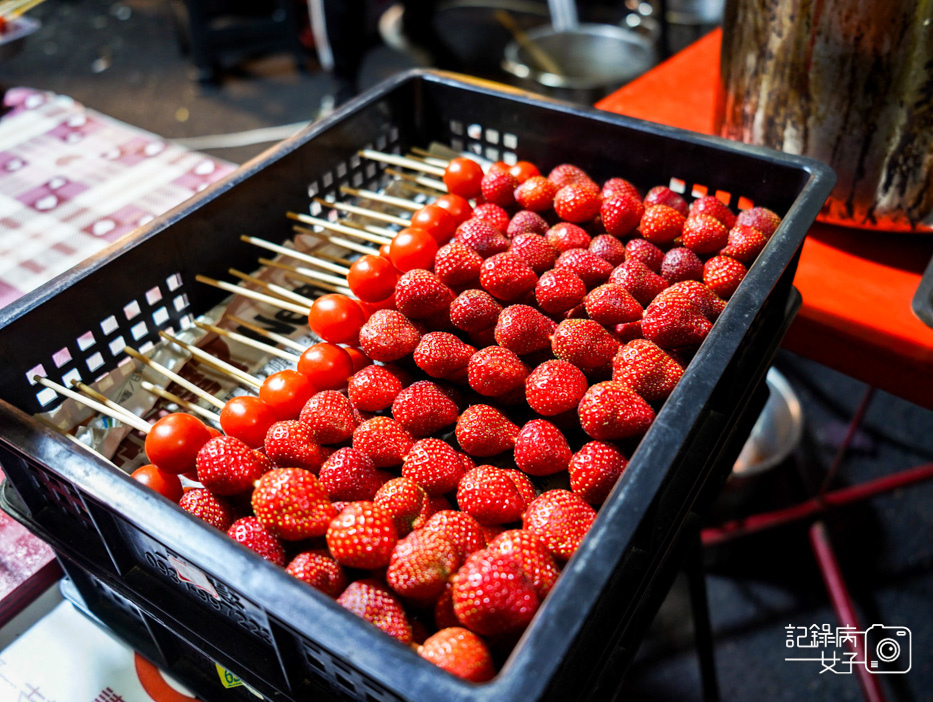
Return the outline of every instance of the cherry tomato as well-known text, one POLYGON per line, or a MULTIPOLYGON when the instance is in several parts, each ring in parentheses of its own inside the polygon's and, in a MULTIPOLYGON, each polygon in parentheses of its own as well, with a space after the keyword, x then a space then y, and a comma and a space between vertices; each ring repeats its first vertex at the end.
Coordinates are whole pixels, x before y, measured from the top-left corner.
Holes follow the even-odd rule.
POLYGON ((278 420, 275 412, 258 397, 254 396, 244 395, 233 398, 226 403, 220 414, 220 423, 225 433, 241 440, 252 448, 262 447, 268 428, 278 420))
POLYGON ((375 312, 381 309, 396 309, 395 303, 394 292, 393 295, 386 299, 375 303, 368 303, 360 300, 360 304, 365 314, 367 319, 375 312))
POLYGON ((541 175, 539 170, 533 163, 526 161, 519 161, 509 168, 509 171, 521 184, 531 177, 541 175))
POLYGON ((312 305, 309 315, 309 326, 313 332, 326 341, 333 343, 344 343, 352 345, 357 344, 359 331, 366 319, 363 309, 358 302, 344 295, 336 294, 327 294, 316 299, 312 305))
POLYGON ((298 372, 307 377, 318 390, 334 390, 346 387, 347 380, 353 372, 353 362, 345 348, 329 343, 319 343, 309 347, 302 355, 297 364, 298 372))
POLYGON ((398 277, 398 273, 390 261, 380 256, 366 255, 353 262, 347 275, 348 286, 361 301, 372 303, 377 303, 392 296, 398 277))
POLYGON ((353 365, 353 373, 357 372, 363 368, 371 364, 372 362, 360 349, 352 347, 344 347, 344 349, 350 357, 353 365))
POLYGON ((481 194, 481 182, 484 174, 480 165, 471 159, 463 157, 459 157, 451 160, 445 170, 443 180, 449 192, 456 194, 468 199, 475 198, 481 194))
POLYGON ((185 473, 194 469, 197 453, 211 437, 208 427, 195 416, 184 413, 172 413, 158 420, 152 427, 145 439, 145 449, 148 459, 162 471, 176 474, 185 473))
POLYGON ((296 370, 287 369, 269 375, 263 382, 259 392, 259 398, 272 409, 278 419, 283 420, 296 419, 304 406, 310 398, 317 390, 313 383, 307 376, 296 370))
POLYGON ((433 204, 446 210, 454 217, 457 226, 471 217, 472 213, 472 208, 468 200, 456 194, 448 193, 437 198, 433 204))
POLYGON ((159 470, 155 465, 147 464, 130 473, 132 478, 172 501, 176 502, 181 499, 183 492, 181 481, 177 474, 159 470))
POLYGON ((445 244, 453 237, 457 224, 452 214, 442 207, 432 204, 423 207, 412 215, 410 226, 429 232, 439 245, 445 244))
POLYGON ((510 172, 510 166, 505 162, 500 160, 492 163, 488 168, 486 172, 488 174, 493 174, 499 172, 510 172))
POLYGON ((403 273, 410 270, 419 268, 428 269, 433 265, 435 255, 438 249, 437 241, 427 232, 414 228, 406 228, 397 233, 390 244, 390 259, 395 267, 403 273))
POLYGON ((379 256, 380 256, 388 260, 389 258, 389 244, 382 244, 379 249, 379 256))

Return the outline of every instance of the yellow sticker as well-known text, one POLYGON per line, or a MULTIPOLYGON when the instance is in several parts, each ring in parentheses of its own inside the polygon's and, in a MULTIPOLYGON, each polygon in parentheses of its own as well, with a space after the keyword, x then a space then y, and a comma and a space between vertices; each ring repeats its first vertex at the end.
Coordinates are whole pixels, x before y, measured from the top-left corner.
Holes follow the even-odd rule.
POLYGON ((260 693, 245 683, 237 676, 223 667, 219 664, 215 663, 217 672, 224 687, 228 689, 244 686, 251 694, 260 699, 265 699, 260 693))

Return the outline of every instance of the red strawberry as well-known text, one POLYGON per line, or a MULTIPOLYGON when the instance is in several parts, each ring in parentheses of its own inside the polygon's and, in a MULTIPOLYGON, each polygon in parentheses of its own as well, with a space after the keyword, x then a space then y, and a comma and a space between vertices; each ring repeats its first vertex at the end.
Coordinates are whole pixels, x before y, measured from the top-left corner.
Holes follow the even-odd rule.
POLYGON ((645 433, 655 418, 655 413, 649 404, 633 390, 623 383, 608 381, 591 386, 579 403, 578 410, 581 426, 590 437, 599 440, 610 440, 641 436, 645 433))
POLYGON ((576 407, 588 387, 588 382, 583 372, 571 363, 561 360, 551 360, 543 363, 532 371, 526 380, 525 391, 527 402, 534 411, 543 416, 559 415, 576 407))
POLYGON ((594 190, 589 184, 581 182, 574 182, 560 188, 554 196, 553 208, 559 217, 565 221, 579 224, 591 221, 600 212, 601 200, 598 189, 594 190))
MULTIPOLYGON (((526 505, 532 501, 538 494, 534 485, 526 474, 519 470, 512 468, 506 468, 505 471, 509 476, 517 489, 526 505)), ((491 527, 486 530, 487 538, 487 542, 500 533, 501 531, 494 531, 491 527)))
POLYGON ((760 230, 748 225, 737 224, 728 233, 727 244, 719 253, 745 264, 752 264, 767 243, 768 239, 760 230))
POLYGON ((375 466, 379 468, 396 466, 401 464, 413 444, 413 439, 407 430, 396 420, 386 417, 375 417, 362 423, 354 430, 352 441, 353 448, 360 450, 371 458, 375 466))
POLYGON ((432 515, 424 527, 424 531, 435 531, 441 534, 457 547, 462 560, 466 560, 471 554, 486 547, 486 540, 482 526, 472 517, 468 513, 452 510, 441 510, 432 515))
POLYGON ((690 249, 683 247, 679 247, 670 250, 664 255, 659 274, 670 283, 675 283, 686 280, 701 280, 703 263, 700 258, 690 249))
POLYGON ((698 254, 709 254, 717 251, 727 244, 728 238, 728 230, 722 223, 710 215, 704 214, 693 214, 684 222, 682 237, 682 245, 698 254))
POLYGON ((553 267, 559 252, 542 236, 527 233, 518 235, 512 240, 509 251, 521 259, 539 276, 553 267))
POLYGON ((346 447, 336 450, 325 462, 320 471, 320 481, 332 501, 351 501, 372 500, 379 489, 390 477, 386 472, 377 469, 368 455, 354 448, 346 447))
POLYGON ((449 627, 442 629, 427 639, 418 651, 420 656, 457 677, 476 683, 486 682, 494 677, 496 672, 490 651, 482 639, 472 632, 461 627, 449 627))
POLYGON ((320 447, 314 439, 314 435, 308 426, 297 420, 288 420, 274 423, 267 433, 263 447, 265 455, 277 466, 302 468, 316 473, 323 462, 323 458, 320 447))
POLYGON ((445 285, 452 287, 460 287, 477 284, 483 258, 476 251, 455 240, 440 248, 435 256, 434 271, 439 280, 445 285))
POLYGON ((476 633, 487 636, 521 632, 529 623, 540 605, 540 601, 531 579, 524 573, 517 558, 513 555, 481 550, 470 556, 454 577, 452 595, 455 615, 462 624, 476 633))
POLYGON ((374 579, 366 579, 351 583, 337 599, 337 603, 346 609, 369 622, 407 646, 413 642, 412 629, 402 606, 390 590, 374 579))
POLYGON ((407 374, 395 367, 385 366, 369 365, 351 376, 348 382, 348 397, 352 406, 358 410, 368 412, 379 412, 389 407, 405 384, 407 374))
POLYGON ((205 488, 197 488, 185 492, 178 503, 181 508, 210 525, 222 531, 227 531, 234 521, 233 510, 227 501, 215 495, 205 488))
POLYGON ((475 348, 465 343, 452 334, 444 332, 432 332, 422 337, 414 352, 413 357, 415 364, 430 376, 436 378, 444 378, 449 377, 466 368, 471 356, 476 352, 475 348))
POLYGON ((545 219, 535 212, 527 210, 523 210, 518 212, 511 218, 506 231, 507 236, 512 239, 522 234, 530 233, 534 234, 543 235, 548 231, 548 225, 545 219))
POLYGON ((565 163, 557 166, 550 171, 547 177, 550 181, 559 187, 572 183, 580 181, 591 181, 589 175, 583 170, 577 166, 565 163))
POLYGON ((440 597, 449 579, 463 563, 459 548, 437 531, 418 530, 408 535, 397 543, 391 557, 386 574, 387 585, 399 595, 418 604, 431 604, 440 597))
POLYGON ((489 542, 488 550, 504 554, 511 554, 518 560, 523 570, 532 580, 536 591, 540 598, 544 599, 555 583, 560 571, 553 557, 542 539, 531 532, 524 529, 515 529, 504 531, 489 542))
POLYGON ((483 457, 492 456, 512 448, 519 429, 497 409, 486 405, 473 405, 463 412, 456 425, 456 437, 463 451, 472 456, 483 457))
POLYGON ((661 293, 658 297, 662 299, 676 298, 685 295, 693 306, 694 306, 711 322, 716 320, 727 304, 702 282, 689 280, 674 284, 661 293))
POLYGON ((469 332, 479 332, 494 327, 502 308, 489 293, 481 290, 466 290, 456 297, 451 304, 449 313, 451 321, 456 328, 469 332))
POLYGON ((227 531, 227 535, 235 541, 255 552, 264 559, 284 568, 286 562, 284 546, 280 540, 266 529, 256 517, 248 516, 236 520, 227 531))
POLYGON ((698 215, 709 215, 721 222, 727 230, 732 228, 736 222, 736 215, 724 203, 714 196, 707 195, 696 200, 690 205, 688 217, 694 217, 698 215))
POLYGON ((641 320, 638 321, 618 324, 612 329, 617 340, 623 343, 636 339, 643 338, 641 327, 641 320))
POLYGON ((554 557, 560 561, 567 561, 576 551, 596 516, 596 511, 580 497, 566 490, 549 490, 535 499, 526 511, 523 521, 523 528, 539 537, 554 557))
POLYGON ((369 570, 379 568, 388 564, 398 538, 391 515, 368 501, 357 501, 348 505, 332 520, 326 532, 326 539, 329 550, 335 559, 344 566, 369 570))
POLYGON ((625 261, 626 253, 626 248, 618 239, 613 236, 607 235, 597 235, 591 241, 589 247, 589 251, 603 259, 613 266, 617 266, 625 261))
POLYGON ((555 270, 567 269, 576 274, 584 283, 588 289, 595 287, 606 281, 614 269, 611 264, 585 249, 572 249, 560 254, 555 264, 555 270))
POLYGON ((721 298, 729 300, 747 273, 746 267, 741 263, 725 255, 719 255, 710 259, 704 264, 703 275, 703 281, 710 289, 714 293, 721 298))
POLYGON ((710 322, 689 299, 685 294, 671 295, 654 301, 646 308, 642 323, 642 331, 644 338, 652 341, 662 348, 667 349, 685 346, 695 346, 701 344, 712 327, 710 322))
POLYGON ((347 587, 347 578, 341 565, 324 549, 301 552, 291 560, 286 568, 288 573, 329 596, 335 598, 347 587))
POLYGON ((472 216, 484 220, 495 227, 499 231, 504 234, 506 232, 510 219, 507 211, 500 205, 490 202, 479 204, 474 208, 472 216))
POLYGON ((392 406, 392 416, 414 437, 419 438, 433 434, 455 423, 459 412, 453 393, 449 388, 443 388, 431 381, 418 381, 400 392, 392 406))
MULTIPOLYGON (((509 207, 515 204, 514 192, 519 185, 517 178, 507 171, 494 171, 490 170, 484 177, 481 183, 482 195, 487 202, 503 207, 509 207)), ((474 208, 475 216, 477 208, 474 208)))
POLYGON ((480 394, 491 397, 503 395, 523 384, 528 373, 528 369, 515 353, 505 348, 498 346, 491 346, 476 352, 471 358, 468 367, 468 376, 470 387, 480 394))
POLYGON ((594 371, 604 368, 610 363, 620 344, 598 323, 587 319, 566 319, 559 324, 552 337, 552 349, 555 356, 559 359, 567 361, 585 371, 594 371))
POLYGON ((688 206, 683 197, 666 186, 656 186, 649 190, 644 199, 644 204, 646 208, 656 205, 665 205, 672 208, 685 217, 688 215, 688 206))
POLYGON ((571 309, 582 302, 586 295, 586 285, 577 274, 567 269, 556 269, 544 273, 538 281, 535 290, 535 297, 539 307, 546 313, 557 315, 571 309))
POLYGON ((540 419, 533 419, 524 425, 515 440, 514 456, 517 467, 529 475, 546 476, 566 470, 571 456, 571 452, 565 436, 550 422, 540 419))
POLYGON ((506 308, 500 313, 495 329, 495 339, 498 344, 518 355, 523 355, 550 347, 550 337, 556 327, 555 323, 532 307, 525 305, 513 305, 506 308))
POLYGON ((504 524, 520 520, 523 513, 529 502, 515 483, 512 475, 513 471, 508 471, 488 465, 480 465, 464 475, 459 484, 456 497, 457 503, 460 509, 471 516, 481 525, 504 524))
POLYGON ((216 495, 225 496, 238 494, 250 489, 266 470, 266 466, 255 456, 253 450, 242 441, 231 436, 221 435, 209 440, 197 453, 196 461, 198 480, 206 488, 216 495))
POLYGON ((546 231, 545 236, 546 240, 560 253, 577 248, 587 248, 591 241, 591 237, 582 227, 566 222, 560 222, 546 231))
POLYGON ((599 441, 593 441, 586 444, 571 457, 569 465, 569 470, 571 490, 589 504, 596 506, 603 503, 627 465, 626 457, 614 445, 599 441))
POLYGON ((535 288, 537 277, 531 268, 519 257, 511 253, 499 253, 485 260, 481 268, 480 277, 480 285, 494 297, 507 302, 516 301, 535 288))
POLYGON ((552 208, 554 197, 558 189, 557 185, 543 176, 533 176, 520 185, 514 192, 515 199, 520 206, 526 210, 537 212, 544 212, 552 208))
POLYGON ((629 386, 650 403, 658 404, 666 400, 683 375, 683 368, 660 347, 647 339, 637 339, 630 342, 621 348, 613 360, 613 380, 629 386))
POLYGON ((454 240, 475 251, 484 258, 506 251, 509 247, 509 241, 497 227, 485 220, 475 216, 458 225, 454 240))
POLYGON ((407 535, 414 529, 420 529, 433 513, 428 495, 424 488, 415 481, 407 477, 398 477, 390 480, 382 485, 377 491, 373 499, 373 503, 391 516, 397 532, 400 537, 407 535))
POLYGON ((443 592, 436 602, 433 611, 435 627, 440 630, 447 628, 460 627, 460 622, 456 617, 453 610, 452 589, 452 584, 449 580, 443 592))
POLYGON ((586 311, 591 319, 605 326, 611 327, 621 323, 637 321, 641 319, 643 311, 641 304, 622 286, 614 283, 607 283, 592 290, 586 297, 584 303, 586 311))
POLYGON ((603 185, 601 191, 601 195, 604 200, 621 195, 630 197, 640 202, 642 198, 637 188, 632 183, 622 178, 614 177, 607 180, 603 185))
POLYGON ((611 283, 619 284, 624 288, 642 305, 647 305, 662 291, 668 286, 668 282, 640 261, 628 258, 624 263, 614 269, 609 279, 611 283))
POLYGON ((362 350, 371 360, 386 363, 392 362, 403 358, 413 352, 419 341, 421 334, 408 318, 398 311, 385 309, 374 312, 360 330, 359 340, 362 350))
POLYGON ((467 469, 462 461, 461 454, 444 441, 434 438, 425 438, 416 442, 408 453, 402 466, 402 475, 418 484, 431 496, 438 496, 451 491, 456 488, 467 469))
POLYGON ((750 226, 759 230, 769 240, 781 223, 781 219, 775 212, 763 207, 754 207, 739 213, 736 219, 735 225, 741 225, 750 226))
POLYGON ((316 440, 321 444, 333 444, 343 442, 351 436, 358 423, 351 404, 348 397, 337 391, 331 390, 318 392, 307 402, 299 417, 299 421, 308 427, 316 440))
POLYGON ((654 205, 646 208, 640 224, 639 230, 644 238, 651 242, 661 246, 671 243, 681 235, 686 218, 675 209, 666 205, 654 205))
POLYGON ((645 209, 640 200, 625 194, 616 194, 603 200, 600 210, 601 219, 606 232, 616 237, 626 237, 632 234, 635 230, 645 213, 645 209))
POLYGON ((410 320, 427 318, 447 310, 454 296, 451 290, 439 280, 435 274, 429 271, 420 269, 414 269, 404 273, 397 282, 395 290, 395 304, 398 311, 410 320))
POLYGON ((322 483, 309 471, 298 468, 279 468, 267 472, 257 483, 251 498, 251 504, 254 514, 269 532, 283 540, 294 541, 321 536, 325 533, 330 522, 337 514, 322 483))
POLYGON ((642 238, 636 238, 629 241, 625 246, 626 252, 626 259, 632 259, 639 260, 656 273, 659 272, 664 256, 664 252, 654 244, 642 238))

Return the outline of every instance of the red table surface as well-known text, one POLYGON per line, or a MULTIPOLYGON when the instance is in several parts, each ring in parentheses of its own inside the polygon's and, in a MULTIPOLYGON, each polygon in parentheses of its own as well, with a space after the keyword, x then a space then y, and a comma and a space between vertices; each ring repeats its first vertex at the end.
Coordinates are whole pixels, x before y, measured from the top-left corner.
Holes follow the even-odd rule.
MULTIPOLYGON (((783 343, 787 349, 928 408, 933 408, 933 332, 912 313, 911 302, 924 270, 933 255, 933 235, 901 235, 828 225, 816 222, 805 239, 794 283, 802 295, 803 304, 783 343)), ((721 33, 719 29, 691 45, 651 71, 597 103, 600 109, 706 134, 714 133, 714 114, 719 68, 721 33)))

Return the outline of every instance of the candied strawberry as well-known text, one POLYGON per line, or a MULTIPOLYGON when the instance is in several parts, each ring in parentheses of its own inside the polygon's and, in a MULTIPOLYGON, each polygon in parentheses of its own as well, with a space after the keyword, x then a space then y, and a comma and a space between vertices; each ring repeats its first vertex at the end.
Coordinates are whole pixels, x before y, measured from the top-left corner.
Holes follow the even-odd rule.
POLYGON ((257 483, 251 498, 251 504, 254 514, 269 532, 282 539, 292 541, 321 536, 325 533, 330 522, 337 514, 321 481, 311 472, 300 468, 278 468, 265 473, 257 483))
POLYGON ((463 292, 455 298, 451 304, 449 312, 451 321, 456 328, 469 332, 477 332, 493 328, 503 307, 488 293, 482 290, 475 290, 471 289, 463 292))
POLYGON ((528 369, 515 353, 500 346, 491 346, 476 352, 471 358, 468 367, 468 379, 471 388, 482 395, 493 397, 503 395, 523 384, 528 373, 528 369))
POLYGON ((541 599, 545 598, 555 583, 560 571, 553 557, 542 539, 533 533, 525 529, 512 529, 501 533, 489 542, 488 549, 494 552, 513 555, 519 562, 523 570, 532 580, 536 591, 541 599))
POLYGON ((451 290, 439 280, 435 274, 429 271, 420 269, 414 269, 404 273, 398 280, 395 290, 395 304, 398 311, 410 320, 423 319, 447 310, 454 296, 451 290))
POLYGON ((485 220, 475 216, 458 225, 454 240, 475 251, 484 258, 509 250, 509 243, 507 238, 497 227, 485 220))
POLYGON ((571 309, 582 302, 585 298, 587 287, 577 274, 568 269, 556 269, 544 273, 539 280, 535 289, 535 297, 538 305, 545 313, 558 315, 571 309))
POLYGON ((402 606, 390 590, 374 579, 366 579, 352 582, 336 600, 338 604, 354 614, 364 619, 402 643, 410 646, 413 640, 412 629, 402 606))
POLYGON ((627 259, 624 263, 616 267, 612 272, 609 281, 623 287, 642 305, 647 305, 662 291, 668 286, 668 282, 639 260, 627 259))
POLYGON ((348 382, 348 398, 353 407, 360 411, 373 412, 379 412, 389 407, 404 386, 405 374, 395 367, 385 366, 369 365, 351 376, 348 382))
MULTIPOLYGON (((460 509, 471 516, 481 525, 490 525, 503 524, 518 521, 530 501, 527 497, 527 491, 520 490, 513 475, 514 471, 509 471, 489 465, 481 465, 471 470, 463 476, 457 489, 456 501, 460 509)), ((534 495, 532 487, 532 500, 534 495)))
POLYGON ((457 677, 476 683, 486 682, 494 677, 496 672, 491 653, 483 640, 471 631, 461 627, 447 627, 430 636, 418 650, 420 656, 457 677))
POLYGON ((533 419, 523 426, 515 440, 514 456, 517 467, 529 475, 546 476, 566 470, 571 456, 571 452, 567 440, 557 427, 545 420, 533 419))
POLYGON ((597 506, 603 503, 627 465, 626 457, 614 445, 599 441, 593 441, 586 444, 571 457, 569 465, 570 486, 573 493, 578 495, 590 505, 597 506))
POLYGON ((686 202, 683 197, 666 186, 656 186, 649 190, 644 199, 644 204, 646 208, 656 205, 665 205, 672 208, 685 217, 688 215, 689 210, 686 202))
POLYGON ((234 520, 233 511, 229 503, 224 499, 214 494, 205 488, 195 488, 184 493, 178 503, 182 509, 212 526, 222 531, 228 531, 234 520))
POLYGON ((653 205, 646 208, 639 227, 642 237, 651 242, 661 246, 673 243, 675 239, 681 236, 686 218, 675 209, 666 205, 653 205))
POLYGON ((577 248, 587 248, 591 241, 591 237, 582 227, 566 222, 560 222, 546 231, 545 236, 546 240, 560 253, 577 248))
POLYGON ((720 298, 703 282, 689 280, 675 284, 666 289, 657 297, 661 300, 678 298, 684 295, 693 306, 697 308, 709 321, 714 322, 725 308, 726 302, 720 298))
POLYGON ((698 254, 708 254, 713 253, 725 246, 728 240, 728 230, 720 221, 708 214, 692 214, 685 221, 681 239, 682 245, 698 254))
POLYGON ((626 253, 626 249, 625 245, 613 236, 604 234, 593 237, 587 250, 606 261, 613 266, 617 266, 625 261, 626 253))
POLYGON ((411 478, 403 476, 389 480, 380 487, 373 498, 373 503, 391 516, 397 532, 400 537, 407 535, 413 530, 421 528, 433 512, 428 495, 424 488, 411 478))
POLYGON ((601 220, 606 232, 614 237, 625 237, 632 234, 641 221, 645 213, 645 209, 640 200, 625 194, 615 194, 603 200, 600 210, 601 220))
POLYGON ((392 415, 413 437, 418 438, 431 435, 455 423, 459 413, 457 404, 450 389, 439 386, 433 381, 417 381, 400 392, 392 406, 392 415))
POLYGON ((543 363, 533 370, 526 379, 525 388, 526 399, 530 407, 539 414, 545 416, 559 415, 576 407, 588 387, 588 382, 583 372, 571 363, 561 360, 551 360, 543 363))
POLYGON ((619 177, 614 177, 605 181, 601 190, 601 195, 604 200, 617 196, 626 196, 641 202, 641 195, 636 187, 628 181, 619 177))
POLYGON ((690 205, 688 217, 694 217, 698 215, 709 215, 721 222, 727 230, 732 228, 735 224, 736 220, 736 215, 721 201, 716 197, 707 195, 697 199, 690 205))
POLYGON ((377 469, 368 455, 354 448, 344 447, 331 454, 321 468, 320 481, 332 501, 350 501, 372 500, 377 491, 390 478, 385 472, 377 469))
POLYGON ((414 443, 407 455, 402 466, 402 475, 418 484, 431 496, 438 496, 454 490, 467 469, 460 454, 446 442, 436 438, 425 438, 414 443))
POLYGON ((506 233, 511 240, 522 234, 530 234, 542 235, 546 233, 548 229, 548 223, 539 214, 527 210, 523 210, 516 213, 510 220, 506 233))
POLYGON ((494 297, 507 302, 516 301, 535 288, 537 277, 533 271, 521 258, 511 253, 499 253, 485 260, 481 268, 480 277, 480 285, 494 297))
POLYGON ((323 461, 321 450, 308 426, 297 420, 287 420, 274 423, 268 431, 263 446, 265 455, 276 465, 280 467, 292 467, 303 468, 316 473, 323 461))
MULTIPOLYGON (((516 177, 507 171, 494 171, 490 170, 484 177, 481 183, 482 194, 487 203, 491 203, 503 207, 509 207, 515 204, 514 192, 520 185, 516 177)), ((475 217, 478 208, 474 208, 475 217)))
POLYGON ((338 391, 329 390, 317 393, 307 402, 299 417, 299 421, 308 427, 316 440, 321 444, 330 444, 339 443, 349 438, 358 423, 353 411, 353 407, 347 397, 338 391))
POLYGON ((703 281, 719 298, 729 300, 747 273, 747 269, 743 264, 728 256, 718 255, 705 262, 703 272, 703 281))
POLYGON ((761 231, 749 225, 737 224, 729 232, 726 246, 719 253, 747 265, 754 261, 767 243, 768 239, 761 231))
POLYGON ((526 210, 537 212, 544 212, 552 209, 554 197, 558 189, 557 185, 541 175, 531 177, 517 187, 514 193, 514 197, 518 204, 526 210))
POLYGON ((594 191, 587 183, 575 182, 562 186, 554 196, 553 207, 558 216, 564 221, 578 224, 591 221, 600 211, 601 200, 598 190, 594 191))
POLYGON ((649 404, 631 388, 621 382, 605 381, 591 386, 579 403, 578 410, 581 426, 590 437, 599 440, 610 440, 637 437, 645 433, 655 418, 655 413, 649 404))
POLYGON ((703 264, 700 258, 690 249, 683 247, 679 247, 670 250, 665 254, 661 264, 660 275, 670 283, 675 283, 687 280, 701 280, 703 264))
POLYGON ((630 342, 620 349, 613 360, 613 381, 621 382, 629 386, 650 403, 658 404, 666 400, 683 375, 683 368, 661 348, 647 339, 637 339, 630 342))
POLYGON ((571 363, 584 371, 602 369, 610 363, 620 344, 598 323, 588 319, 566 319, 559 324, 552 337, 552 351, 557 358, 571 363))
POLYGON ((300 553, 291 560, 285 570, 291 575, 329 596, 335 598, 343 592, 347 585, 347 577, 341 565, 324 548, 300 553))
POLYGON ((559 187, 579 181, 591 181, 590 177, 584 170, 573 164, 564 163, 553 168, 546 178, 559 187))
POLYGON ((579 496, 569 491, 557 489, 545 492, 533 501, 526 511, 523 521, 523 528, 539 537, 557 561, 567 561, 576 551, 596 516, 596 511, 579 496))
POLYGON ((231 436, 221 435, 209 440, 197 453, 196 462, 198 481, 215 495, 226 496, 238 494, 250 489, 266 470, 266 465, 258 459, 251 448, 241 440, 231 436))
POLYGON ((421 335, 413 323, 399 311, 386 309, 374 312, 360 330, 360 345, 365 354, 372 360, 384 363, 392 362, 403 358, 412 352, 417 345, 421 335))
POLYGON ((577 275, 584 283, 588 289, 595 287, 606 281, 614 269, 611 264, 585 249, 572 249, 560 254, 555 263, 555 270, 569 270, 577 275))
POLYGON ((750 226, 758 230, 769 240, 781 223, 781 219, 775 212, 763 207, 753 207, 739 213, 733 226, 739 225, 750 226))
POLYGON ((253 551, 266 560, 283 567, 286 563, 284 546, 280 540, 264 527, 256 517, 248 516, 237 520, 227 529, 227 534, 230 538, 253 551))
POLYGON ((518 235, 512 240, 509 251, 521 259, 538 275, 550 270, 553 266, 558 254, 557 250, 542 236, 535 234, 527 233, 518 235))
POLYGON ((462 563, 459 547, 455 545, 442 534, 436 531, 418 530, 398 541, 392 554, 386 574, 386 581, 390 588, 404 598, 419 604, 431 604, 441 595, 450 576, 454 574, 462 563))
POLYGON ((439 280, 445 285, 452 287, 460 287, 477 284, 483 258, 476 251, 456 241, 452 241, 439 249, 435 256, 434 271, 439 280))
POLYGON ((465 343, 452 334, 445 332, 432 332, 422 337, 414 352, 413 357, 415 363, 419 368, 432 377, 437 378, 446 378, 466 368, 471 356, 476 352, 475 348, 465 343))
POLYGON ((391 418, 377 416, 362 423, 354 430, 352 440, 353 448, 360 450, 369 456, 377 468, 390 467, 400 465, 413 444, 413 439, 407 430, 398 422, 391 418))
POLYGON ((664 252, 654 244, 642 238, 635 238, 626 243, 625 247, 626 251, 626 260, 630 259, 639 260, 656 273, 659 272, 664 256, 664 252))
POLYGON ((457 618, 464 626, 481 635, 492 636, 521 632, 529 623, 540 605, 540 601, 531 578, 525 574, 517 558, 511 554, 481 550, 470 556, 454 577, 452 594, 454 611, 457 618))
POLYGON ((475 519, 465 512, 450 510, 441 510, 432 515, 424 527, 424 531, 436 531, 453 543, 458 549, 462 560, 466 560, 471 554, 486 547, 486 541, 483 528, 475 519))
POLYGON ((641 319, 643 311, 641 304, 622 286, 614 283, 607 283, 596 288, 587 295, 584 301, 586 312, 591 319, 607 327, 611 327, 621 323, 637 321, 641 319))
POLYGON ((463 451, 472 456, 489 457, 510 449, 514 446, 514 441, 519 431, 518 427, 497 409, 486 405, 473 405, 463 412, 456 425, 456 437, 463 451))
POLYGON ((505 308, 500 314, 495 329, 495 339, 498 344, 518 355, 524 355, 538 350, 550 348, 550 337, 556 327, 555 323, 533 307, 525 305, 513 305, 505 308))
POLYGON ((326 531, 326 539, 329 550, 335 559, 344 566, 369 570, 379 568, 388 564, 398 538, 391 515, 368 501, 357 501, 349 504, 332 520, 326 531))

